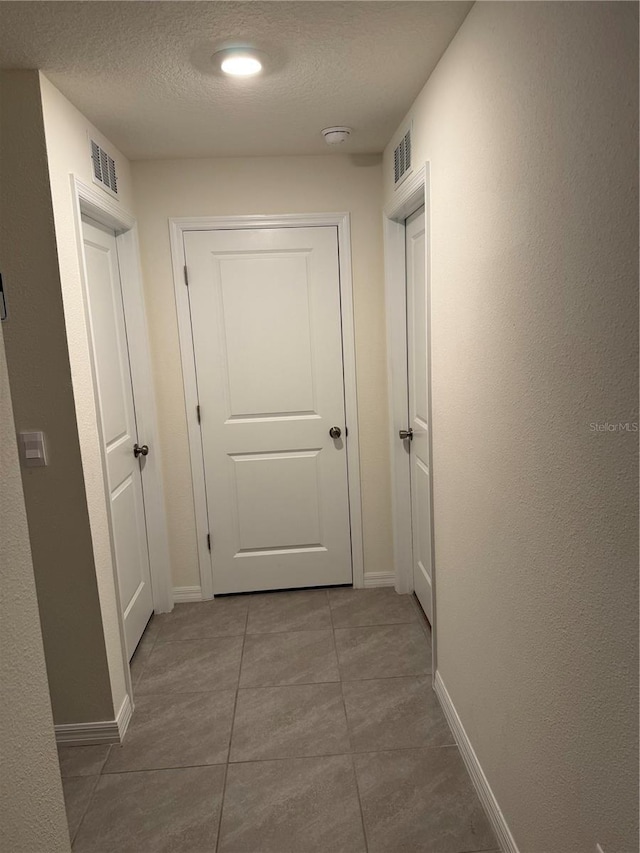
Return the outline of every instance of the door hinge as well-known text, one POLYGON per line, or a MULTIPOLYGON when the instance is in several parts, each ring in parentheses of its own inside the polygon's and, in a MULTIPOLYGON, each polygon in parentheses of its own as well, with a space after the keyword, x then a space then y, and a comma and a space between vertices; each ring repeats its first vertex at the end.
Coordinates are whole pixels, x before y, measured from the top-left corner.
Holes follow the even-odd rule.
POLYGON ((188 274, 188 270, 186 265, 184 265, 183 270, 184 268, 184 273, 185 285, 187 286, 189 285, 188 274))
POLYGON ((197 420, 200 425, 201 422, 201 414, 200 405, 198 405, 197 404, 196 409, 197 420))
POLYGON ((209 551, 211 551, 211 537, 209 532, 207 535, 207 546, 209 551))

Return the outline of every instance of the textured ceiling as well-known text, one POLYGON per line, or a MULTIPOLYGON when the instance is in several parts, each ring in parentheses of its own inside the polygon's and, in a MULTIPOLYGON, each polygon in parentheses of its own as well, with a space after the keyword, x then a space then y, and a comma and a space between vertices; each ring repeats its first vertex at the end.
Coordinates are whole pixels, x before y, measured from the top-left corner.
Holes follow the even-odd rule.
POLYGON ((69 99, 131 159, 326 153, 328 149, 318 133, 325 126, 347 124, 355 129, 351 139, 339 149, 353 153, 381 152, 472 6, 469 2, 264 2, 0 2, 0 63, 3 68, 40 68, 69 99), (214 74, 207 59, 215 48, 235 41, 253 45, 269 54, 269 71, 257 79, 234 80, 214 74))

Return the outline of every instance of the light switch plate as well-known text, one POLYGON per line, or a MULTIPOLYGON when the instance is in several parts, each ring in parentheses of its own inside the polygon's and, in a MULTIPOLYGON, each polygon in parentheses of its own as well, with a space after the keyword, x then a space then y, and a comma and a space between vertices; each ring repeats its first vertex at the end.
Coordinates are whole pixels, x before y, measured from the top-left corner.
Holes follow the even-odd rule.
POLYGON ((47 465, 46 450, 44 436, 43 432, 38 431, 32 432, 21 432, 19 435, 19 440, 22 460, 25 467, 41 467, 47 465))

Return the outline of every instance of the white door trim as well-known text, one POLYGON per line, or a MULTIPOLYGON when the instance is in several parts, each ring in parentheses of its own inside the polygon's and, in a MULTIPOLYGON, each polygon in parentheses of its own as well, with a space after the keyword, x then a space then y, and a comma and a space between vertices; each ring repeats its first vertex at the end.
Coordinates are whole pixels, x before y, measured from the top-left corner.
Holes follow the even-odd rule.
POLYGON ((172 261, 190 451, 202 599, 213 598, 213 565, 207 545, 208 525, 203 455, 200 430, 196 413, 198 402, 193 341, 187 291, 185 285, 185 259, 183 234, 187 231, 325 226, 337 227, 339 255, 346 423, 349 431, 347 443, 347 459, 351 532, 351 544, 354 587, 364 587, 364 571, 356 373, 350 226, 350 213, 328 213, 324 214, 257 215, 219 217, 170 218, 169 225, 172 261))
MULTIPOLYGON (((413 593, 413 574, 410 473, 409 457, 398 435, 398 430, 406 428, 408 415, 406 296, 405 220, 420 207, 425 206, 425 268, 426 278, 429 351, 431 351, 430 168, 428 163, 405 180, 383 213, 383 229, 385 268, 385 292, 387 323, 387 346, 391 453, 393 550, 397 593, 413 593)), ((437 641, 436 570, 434 537, 432 425, 431 388, 431 358, 429 358, 429 387, 428 391, 430 496, 431 511, 432 587, 433 612, 432 623, 433 672, 436 673, 436 655, 437 641)))
MULTIPOLYGON (((71 185, 80 270, 86 311, 88 311, 88 289, 82 229, 82 215, 86 215, 115 231, 122 286, 125 320, 128 330, 135 330, 135 334, 128 334, 128 346, 137 426, 146 443, 152 448, 142 472, 146 524, 154 608, 155 612, 170 612, 173 607, 173 598, 166 523, 159 437, 140 263, 136 220, 132 215, 100 191, 87 185, 72 174, 71 185)), ((115 567, 115 553, 110 514, 109 521, 112 557, 115 567)), ((121 607, 118 601, 121 633, 124 639, 121 607)), ((92 373, 95 381, 96 372, 92 357, 92 373)), ((117 595, 119 599, 117 576, 114 571, 117 595)))

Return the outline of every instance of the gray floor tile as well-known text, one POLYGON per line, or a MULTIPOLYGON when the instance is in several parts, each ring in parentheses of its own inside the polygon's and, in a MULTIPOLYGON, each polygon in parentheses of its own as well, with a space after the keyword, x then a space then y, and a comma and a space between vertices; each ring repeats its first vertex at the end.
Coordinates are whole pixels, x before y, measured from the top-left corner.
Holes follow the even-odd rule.
POLYGON ((249 596, 249 614, 247 626, 247 634, 258 634, 293 631, 317 630, 331 627, 331 619, 326 590, 301 590, 299 591, 269 593, 249 596))
POLYGON ((398 595, 392 587, 384 588, 358 589, 344 588, 329 590, 328 594, 334 628, 390 624, 413 622, 418 617, 409 595, 398 595))
POLYGON ((134 688, 137 686, 143 673, 144 667, 150 654, 150 651, 139 653, 137 650, 130 662, 131 681, 134 688))
POLYGON ((240 687, 273 686, 291 684, 311 683, 339 681, 338 665, 332 630, 313 631, 256 635, 246 635, 240 680, 240 687))
POLYGON ((136 698, 135 708, 132 720, 122 745, 113 746, 103 772, 108 773, 136 770, 145 770, 225 763, 227 759, 235 699, 235 690, 222 690, 211 693, 194 693, 159 695, 141 695, 136 698))
POLYGON ((422 853, 427 850, 439 853, 463 853, 495 848, 495 839, 456 747, 435 748, 359 754, 354 757, 369 849, 370 853, 422 853))
POLYGON ((149 658, 137 688, 138 693, 168 693, 207 692, 215 690, 235 689, 238 682, 243 636, 234 636, 181 642, 156 644, 149 658))
POLYGON ((130 662, 131 677, 134 688, 141 678, 145 665, 155 644, 160 628, 160 616, 153 615, 149 621, 138 645, 130 662))
POLYGON ((342 686, 352 744, 354 751, 371 751, 412 747, 436 747, 453 744, 454 740, 431 684, 431 678, 422 676, 343 682, 342 686))
POLYGON ((234 722, 230 761, 241 761, 293 757, 328 755, 350 752, 350 745, 340 685, 336 684, 316 684, 248 689, 239 691, 234 722))
POLYGON ((219 853, 362 853, 365 849, 361 818, 351 759, 348 755, 229 765, 219 847, 219 853))
POLYGON ((99 775, 105 762, 110 749, 111 744, 100 744, 98 745, 59 747, 58 752, 61 776, 64 778, 82 776, 92 776, 99 775))
POLYGON ((99 778, 99 776, 84 776, 80 777, 64 778, 62 782, 70 839, 73 840, 87 808, 99 778))
POLYGON ((341 676, 343 680, 353 680, 427 674, 431 669, 431 647, 423 631, 416 622, 406 624, 336 629, 335 638, 341 676))
POLYGON ((196 853, 211 853, 215 847, 224 780, 224 766, 201 767, 105 775, 101 776, 74 845, 74 853, 196 853))
POLYGON ((248 608, 247 596, 231 598, 224 597, 205 602, 178 604, 171 613, 158 615, 157 619, 160 626, 157 643, 227 636, 243 635, 245 630, 248 608))

